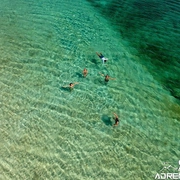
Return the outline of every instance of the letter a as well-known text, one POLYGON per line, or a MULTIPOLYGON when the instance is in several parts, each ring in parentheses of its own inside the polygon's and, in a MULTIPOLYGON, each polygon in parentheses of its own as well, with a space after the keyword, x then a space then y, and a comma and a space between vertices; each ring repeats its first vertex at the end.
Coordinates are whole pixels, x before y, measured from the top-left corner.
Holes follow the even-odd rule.
POLYGON ((161 179, 159 174, 157 173, 155 177, 155 179, 161 179))

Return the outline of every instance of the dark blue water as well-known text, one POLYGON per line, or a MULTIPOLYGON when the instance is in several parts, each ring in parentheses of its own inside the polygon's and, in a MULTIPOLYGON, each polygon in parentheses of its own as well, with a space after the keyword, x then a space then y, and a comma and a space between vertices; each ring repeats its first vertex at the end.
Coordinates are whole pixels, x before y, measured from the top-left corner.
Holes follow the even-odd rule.
POLYGON ((153 76, 157 80, 161 83, 163 87, 169 91, 171 95, 175 97, 178 103, 180 102, 180 56, 179 58, 180 50, 180 1, 170 0, 161 0, 157 1, 153 0, 114 0, 110 1, 106 0, 87 0, 107 19, 108 19, 114 29, 119 32, 119 34, 123 39, 128 41, 132 47, 131 53, 138 57, 135 61, 139 60, 138 61, 144 65, 153 76), (134 47, 137 51, 133 51, 134 47))

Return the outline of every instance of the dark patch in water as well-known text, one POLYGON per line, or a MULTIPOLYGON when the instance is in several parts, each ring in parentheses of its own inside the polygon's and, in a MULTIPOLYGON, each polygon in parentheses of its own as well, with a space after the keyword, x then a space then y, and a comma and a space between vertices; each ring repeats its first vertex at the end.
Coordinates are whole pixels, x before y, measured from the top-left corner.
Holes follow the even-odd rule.
POLYGON ((83 76, 81 73, 77 72, 76 71, 76 76, 79 76, 77 77, 82 78, 83 76))
POLYGON ((112 0, 111 2, 107 1, 103 4, 98 0, 87 0, 95 7, 97 8, 106 19, 109 19, 114 29, 118 31, 122 37, 130 42, 132 46, 138 50, 138 54, 135 55, 139 57, 139 62, 146 66, 149 71, 154 77, 157 80, 162 83, 162 86, 169 90, 172 95, 179 100, 180 98, 180 84, 177 80, 180 76, 180 56, 179 58, 180 50, 180 12, 179 14, 180 3, 176 1, 172 0, 161 0, 157 1, 153 0, 141 0, 143 1, 135 0, 128 1, 122 0, 112 0))
POLYGON ((103 115, 102 118, 101 118, 105 125, 110 126, 112 126, 111 117, 107 116, 108 115, 103 115))
POLYGON ((60 87, 61 90, 68 91, 70 92, 71 91, 69 87, 60 87))
POLYGON ((91 59, 91 62, 95 64, 98 64, 98 61, 95 59, 91 59))
POLYGON ((174 79, 170 78, 165 80, 167 81, 165 82, 166 86, 170 92, 172 96, 173 96, 179 100, 180 102, 180 97, 178 93, 179 92, 180 94, 180 88, 179 90, 180 83, 180 79, 178 79, 172 78, 174 79))
POLYGON ((153 64, 157 66, 160 66, 165 68, 172 63, 171 61, 171 57, 168 55, 167 55, 165 50, 160 47, 155 45, 156 44, 146 44, 146 45, 144 48, 141 44, 140 47, 141 47, 139 51, 141 54, 145 54, 153 60, 151 60, 152 64, 153 64))
POLYGON ((162 3, 157 1, 143 1, 135 0, 137 1, 133 2, 133 5, 135 9, 136 10, 139 10, 137 11, 136 12, 136 15, 134 15, 142 19, 149 20, 153 20, 153 21, 158 19, 162 19, 167 11, 167 10, 166 6, 162 5, 162 3))

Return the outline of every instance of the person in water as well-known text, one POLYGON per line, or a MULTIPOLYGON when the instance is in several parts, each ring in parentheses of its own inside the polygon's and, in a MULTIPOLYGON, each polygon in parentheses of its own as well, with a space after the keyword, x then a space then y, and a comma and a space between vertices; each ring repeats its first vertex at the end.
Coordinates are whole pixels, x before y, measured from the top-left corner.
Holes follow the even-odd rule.
POLYGON ((73 83, 71 83, 67 86, 62 86, 65 87, 69 87, 70 90, 74 90, 73 89, 76 84, 80 84, 77 82, 73 83))
POLYGON ((86 77, 88 73, 88 71, 85 67, 83 71, 83 76, 86 77))
POLYGON ((114 115, 115 124, 112 126, 117 126, 119 123, 119 119, 117 115, 118 114, 113 113, 114 115))
POLYGON ((106 62, 107 62, 108 58, 105 58, 102 53, 100 53, 96 52, 96 53, 101 60, 102 60, 103 64, 106 62))
POLYGON ((108 82, 110 80, 115 80, 115 78, 111 78, 108 74, 106 75, 99 73, 100 75, 105 77, 104 81, 105 79, 105 82, 108 82))

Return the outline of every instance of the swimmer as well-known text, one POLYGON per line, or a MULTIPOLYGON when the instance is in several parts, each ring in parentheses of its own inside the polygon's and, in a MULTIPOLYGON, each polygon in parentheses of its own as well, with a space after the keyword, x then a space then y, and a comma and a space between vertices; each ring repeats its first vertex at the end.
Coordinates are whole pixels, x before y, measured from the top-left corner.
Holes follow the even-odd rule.
POLYGON ((85 67, 83 71, 83 76, 86 77, 88 73, 88 71, 85 67))
POLYGON ((106 58, 101 54, 103 53, 100 53, 96 52, 96 53, 101 60, 102 60, 103 64, 106 62, 107 62, 108 58, 106 58))
POLYGON ((73 89, 76 84, 80 84, 78 82, 72 83, 71 83, 67 86, 62 86, 66 88, 67 87, 69 87, 70 90, 74 90, 73 89))
POLYGON ((117 115, 118 114, 113 113, 114 115, 115 124, 112 126, 117 126, 119 123, 119 119, 117 115))
POLYGON ((105 79, 105 82, 108 82, 110 80, 115 80, 115 78, 111 78, 108 74, 106 75, 99 73, 100 75, 105 77, 104 81, 105 79))

